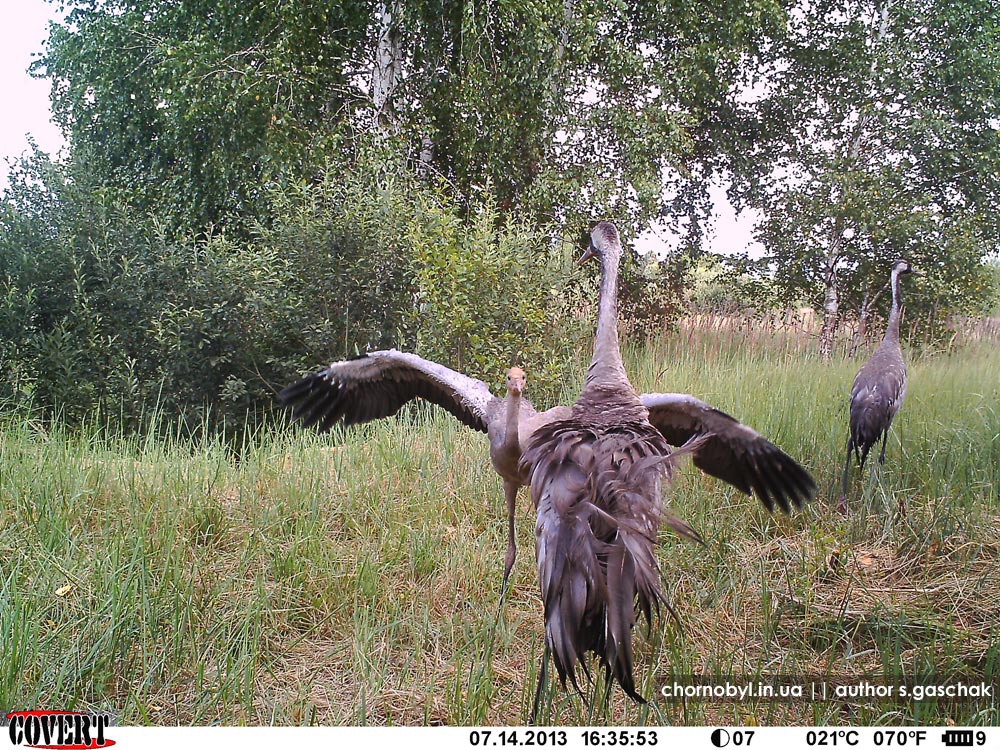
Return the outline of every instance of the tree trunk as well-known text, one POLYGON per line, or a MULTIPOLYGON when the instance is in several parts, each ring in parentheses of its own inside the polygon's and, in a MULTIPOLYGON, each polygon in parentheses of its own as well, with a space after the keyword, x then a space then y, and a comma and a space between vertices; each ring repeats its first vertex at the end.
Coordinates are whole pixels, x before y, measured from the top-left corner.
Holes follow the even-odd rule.
MULTIPOLYGON (((845 228, 842 221, 838 218, 831 233, 831 237, 826 259, 825 293, 822 330, 820 340, 820 356, 827 361, 832 356, 833 344, 839 317, 839 297, 837 285, 836 266, 841 257, 841 246, 843 242, 845 228)), ((862 106, 845 155, 848 165, 854 165, 860 157, 870 116, 862 106)), ((881 7, 878 31, 872 45, 872 55, 869 73, 869 86, 875 81, 879 58, 874 49, 878 45, 882 44, 887 36, 889 8, 892 2, 885 2, 881 7)))
POLYGON ((828 267, 825 281, 825 291, 823 311, 823 323, 820 338, 820 355, 822 359, 828 360, 832 357, 833 344, 839 317, 839 296, 837 286, 836 269, 833 265, 828 267))
POLYGON ((425 176, 429 173, 433 164, 434 154, 434 144, 429 134, 425 133, 421 139, 421 146, 418 158, 417 170, 421 174, 425 176))
POLYGON ((823 321, 820 338, 820 355, 822 359, 828 360, 832 357, 833 344, 839 319, 839 294, 837 274, 837 266, 841 258, 841 248, 844 238, 845 226, 839 217, 835 222, 831 232, 825 263, 823 321))
POLYGON ((562 64, 569 44, 570 30, 572 25, 575 8, 575 0, 563 0, 563 14, 562 23, 559 32, 549 76, 550 96, 550 105, 557 106, 561 104, 564 81, 562 74, 562 64))
POLYGON ((375 61, 372 72, 372 98, 374 109, 374 124, 377 131, 383 133, 394 133, 397 126, 394 108, 393 94, 402 80, 403 58, 402 45, 398 29, 397 19, 399 14, 397 0, 381 0, 376 11, 378 22, 378 34, 375 53, 375 61))

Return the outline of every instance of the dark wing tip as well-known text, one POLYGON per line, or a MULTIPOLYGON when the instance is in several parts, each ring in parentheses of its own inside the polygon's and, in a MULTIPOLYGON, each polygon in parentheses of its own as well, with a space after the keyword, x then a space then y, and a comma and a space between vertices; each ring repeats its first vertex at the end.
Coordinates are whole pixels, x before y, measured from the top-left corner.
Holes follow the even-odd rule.
POLYGON ((775 447, 776 454, 773 458, 770 473, 771 486, 775 489, 781 510, 786 513, 790 513, 793 508, 800 508, 814 496, 819 489, 811 476, 800 464, 785 453, 775 447))
POLYGON ((800 464, 772 443, 761 438, 759 443, 748 458, 749 482, 754 494, 761 502, 767 511, 773 513, 776 507, 788 515, 795 508, 800 508, 816 494, 818 488, 811 476, 800 464))
POLYGON ((285 407, 292 406, 306 397, 311 393, 314 387, 316 379, 322 376, 323 372, 322 370, 306 376, 281 390, 277 395, 277 399, 280 404, 285 407))
POLYGON ((281 405, 292 410, 292 418, 301 421, 303 428, 309 428, 315 426, 320 433, 330 430, 337 421, 344 417, 346 404, 343 397, 343 390, 338 382, 328 377, 327 370, 323 369, 306 376, 285 388, 276 396, 281 405))

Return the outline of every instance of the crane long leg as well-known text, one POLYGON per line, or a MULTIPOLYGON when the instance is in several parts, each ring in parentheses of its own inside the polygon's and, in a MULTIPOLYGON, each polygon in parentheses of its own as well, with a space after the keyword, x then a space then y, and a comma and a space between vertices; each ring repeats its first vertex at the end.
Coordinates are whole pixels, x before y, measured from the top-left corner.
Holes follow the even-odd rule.
POLYGON ((842 493, 838 508, 842 513, 847 514, 847 496, 849 477, 849 471, 851 459, 851 453, 854 446, 853 437, 849 437, 847 443, 846 459, 844 468, 842 484, 842 493))
POLYGON ((885 453, 888 433, 892 422, 891 417, 888 423, 887 423, 882 436, 882 443, 881 450, 879 458, 879 463, 884 465, 885 459, 885 453))
POLYGON ((516 483, 506 480, 504 480, 504 487, 505 497, 508 515, 508 547, 506 552, 502 588, 501 599, 506 590, 509 576, 516 558, 515 525, 515 521, 516 499, 519 487, 516 483))

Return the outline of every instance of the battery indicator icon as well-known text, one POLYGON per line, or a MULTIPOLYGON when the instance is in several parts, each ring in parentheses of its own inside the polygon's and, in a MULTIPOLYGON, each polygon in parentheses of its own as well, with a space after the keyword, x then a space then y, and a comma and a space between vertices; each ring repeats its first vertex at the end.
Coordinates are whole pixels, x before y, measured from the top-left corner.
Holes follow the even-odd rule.
POLYGON ((943 733, 942 738, 943 743, 948 747, 972 747, 974 743, 972 730, 948 730, 943 733))

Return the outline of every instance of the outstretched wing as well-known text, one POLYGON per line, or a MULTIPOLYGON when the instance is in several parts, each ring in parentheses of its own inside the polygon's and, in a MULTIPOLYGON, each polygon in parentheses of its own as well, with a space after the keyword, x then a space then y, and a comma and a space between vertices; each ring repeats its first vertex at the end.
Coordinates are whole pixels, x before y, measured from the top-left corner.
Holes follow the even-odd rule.
POLYGON ((687 394, 652 394, 641 394, 641 401, 649 412, 649 420, 671 445, 681 446, 694 436, 707 436, 694 453, 693 462, 701 470, 726 482, 748 494, 754 493, 769 511, 773 511, 775 504, 787 513, 792 505, 800 506, 815 494, 817 487, 811 476, 800 464, 752 429, 726 414, 687 394))
POLYGON ((287 387, 277 395, 281 403, 292 408, 294 418, 301 419, 305 427, 315 426, 320 433, 329 430, 339 419, 348 425, 366 422, 395 414, 405 403, 419 397, 444 408, 469 427, 486 433, 488 410, 492 402, 499 401, 482 381, 468 377, 439 364, 414 355, 393 350, 371 352, 353 359, 337 362, 287 387))

